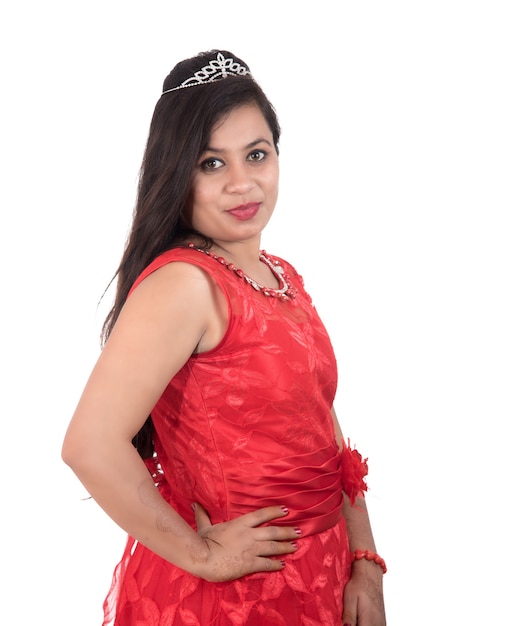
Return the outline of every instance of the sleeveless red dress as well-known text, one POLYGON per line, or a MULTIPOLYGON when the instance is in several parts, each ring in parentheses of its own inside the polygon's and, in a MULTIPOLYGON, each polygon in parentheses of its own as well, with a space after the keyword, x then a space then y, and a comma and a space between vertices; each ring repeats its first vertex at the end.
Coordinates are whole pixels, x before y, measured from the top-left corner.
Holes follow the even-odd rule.
POLYGON ((157 457, 147 463, 163 496, 193 528, 195 524, 191 503, 197 501, 208 511, 213 525, 268 505, 286 505, 290 512, 282 521, 273 521, 302 529, 297 552, 283 557, 287 565, 279 572, 258 573, 225 583, 211 583, 183 571, 129 537, 125 553, 114 574, 112 587, 104 604, 104 626, 341 626, 343 588, 350 575, 350 559, 345 521, 342 515, 342 464, 330 413, 337 385, 337 366, 329 337, 303 285, 303 281, 292 266, 277 257, 297 295, 287 300, 264 296, 227 267, 195 249, 181 248, 162 253, 139 277, 134 287, 152 272, 170 262, 183 261, 197 265, 214 279, 226 297, 229 315, 228 329, 221 343, 209 352, 193 355, 171 381, 152 412, 157 457))

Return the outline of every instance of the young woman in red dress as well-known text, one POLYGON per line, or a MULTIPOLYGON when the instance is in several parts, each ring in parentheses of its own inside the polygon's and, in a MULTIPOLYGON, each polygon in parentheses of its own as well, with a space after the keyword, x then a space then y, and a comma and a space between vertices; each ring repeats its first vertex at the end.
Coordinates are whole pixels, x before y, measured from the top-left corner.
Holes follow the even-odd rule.
POLYGON ((115 302, 104 324, 103 347, 67 430, 61 454, 99 505, 128 533, 128 542, 104 605, 104 626, 282 626, 385 626, 382 588, 384 561, 377 555, 364 497, 367 464, 343 439, 333 407, 337 383, 336 360, 328 335, 295 268, 284 259, 261 250, 261 235, 273 213, 278 195, 280 130, 275 111, 243 61, 227 51, 215 49, 178 63, 166 79, 152 119, 142 167, 133 223, 118 271, 115 302))

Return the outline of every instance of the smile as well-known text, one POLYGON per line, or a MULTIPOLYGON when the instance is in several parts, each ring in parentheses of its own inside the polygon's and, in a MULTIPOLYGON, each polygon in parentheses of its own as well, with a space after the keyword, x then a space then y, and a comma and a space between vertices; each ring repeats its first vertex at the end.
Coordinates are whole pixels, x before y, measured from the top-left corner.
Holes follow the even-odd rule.
POLYGON ((226 212, 231 215, 237 219, 243 221, 252 219, 257 213, 260 207, 260 203, 255 202, 253 203, 249 203, 235 207, 226 212))

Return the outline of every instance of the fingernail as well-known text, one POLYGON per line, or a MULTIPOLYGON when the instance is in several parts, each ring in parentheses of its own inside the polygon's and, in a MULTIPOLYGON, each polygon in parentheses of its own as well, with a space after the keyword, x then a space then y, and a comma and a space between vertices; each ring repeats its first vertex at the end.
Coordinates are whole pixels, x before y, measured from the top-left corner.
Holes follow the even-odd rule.
POLYGON ((289 513, 289 509, 285 506, 282 506, 281 508, 282 510, 285 514, 289 513))
POLYGON ((302 533, 302 532, 300 528, 295 528, 295 532, 299 537, 302 533))
POLYGON ((192 503, 191 506, 192 509, 195 513, 196 508, 196 504, 194 503, 192 503))
POLYGON ((298 549, 298 544, 295 542, 291 542, 291 544, 294 549, 298 549))

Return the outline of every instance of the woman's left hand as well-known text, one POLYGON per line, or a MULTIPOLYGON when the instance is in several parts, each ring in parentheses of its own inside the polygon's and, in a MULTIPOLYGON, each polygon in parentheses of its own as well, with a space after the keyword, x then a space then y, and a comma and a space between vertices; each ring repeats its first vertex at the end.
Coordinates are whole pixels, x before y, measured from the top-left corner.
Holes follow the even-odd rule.
POLYGON ((344 603, 343 626, 386 626, 386 622, 382 581, 383 573, 376 563, 363 560, 354 562, 352 566, 352 575, 344 590, 344 603))

